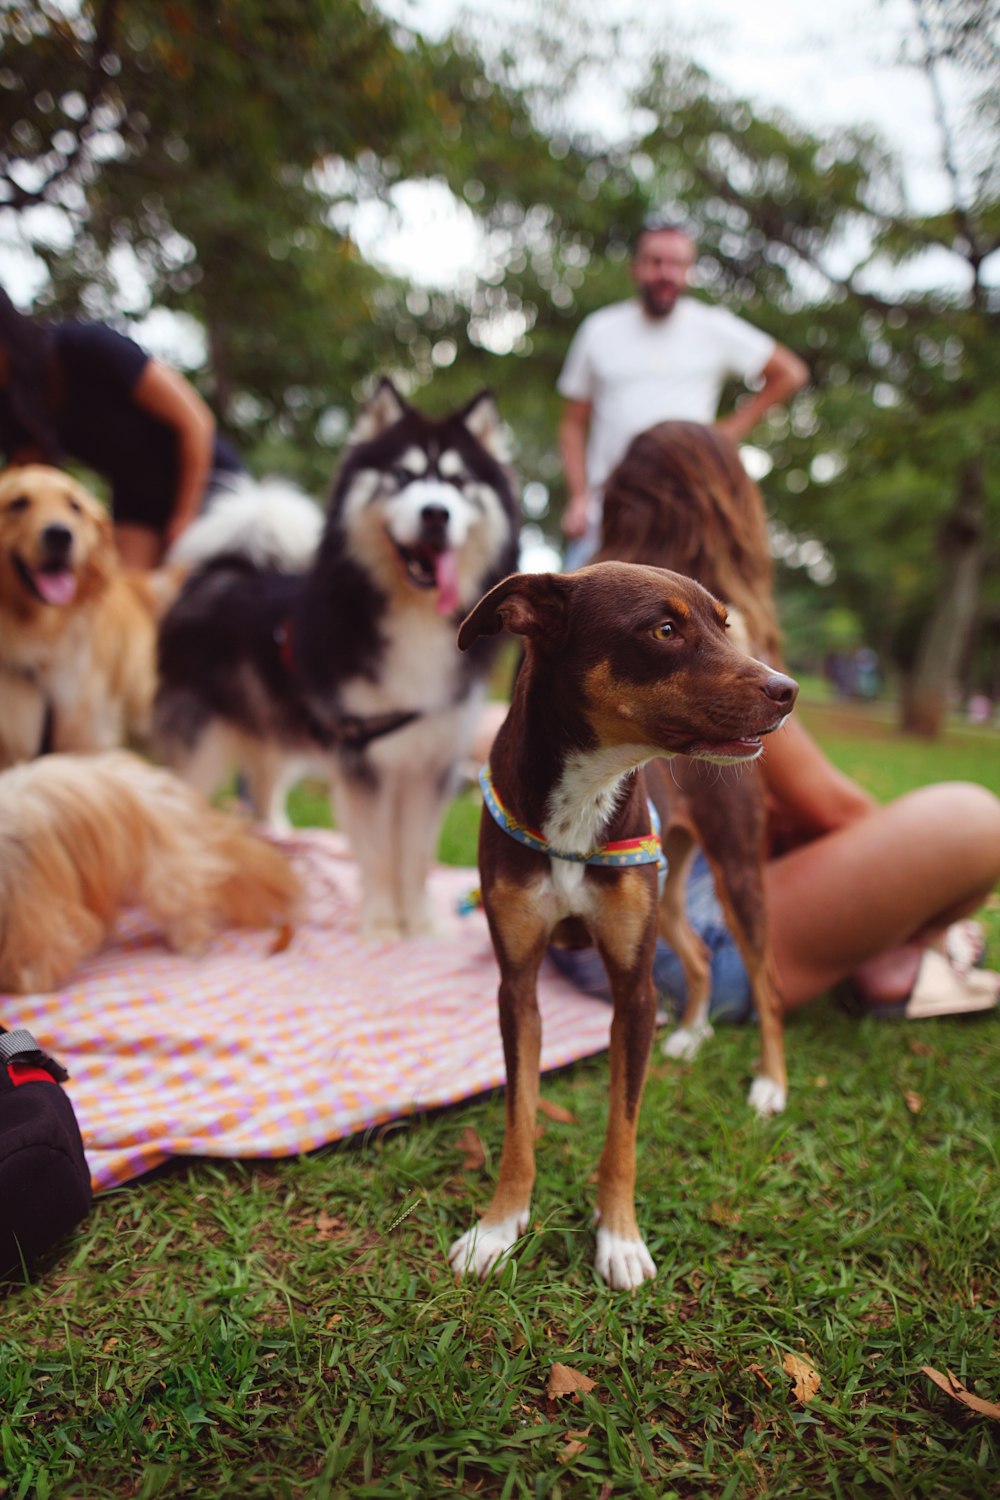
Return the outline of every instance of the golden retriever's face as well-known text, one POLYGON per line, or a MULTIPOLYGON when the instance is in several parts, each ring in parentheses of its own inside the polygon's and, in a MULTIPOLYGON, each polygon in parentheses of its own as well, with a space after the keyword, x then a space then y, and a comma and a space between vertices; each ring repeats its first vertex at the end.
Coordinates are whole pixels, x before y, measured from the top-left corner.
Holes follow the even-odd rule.
POLYGON ((50 610, 65 610, 100 593, 107 585, 117 567, 110 518, 100 503, 72 478, 58 469, 37 465, 10 468, 0 475, 0 604, 21 614, 50 610))

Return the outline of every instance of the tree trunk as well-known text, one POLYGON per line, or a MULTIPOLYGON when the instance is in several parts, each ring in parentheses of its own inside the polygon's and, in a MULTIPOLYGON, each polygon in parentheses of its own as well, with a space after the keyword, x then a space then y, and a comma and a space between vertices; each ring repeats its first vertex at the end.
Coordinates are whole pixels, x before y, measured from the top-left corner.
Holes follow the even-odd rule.
POLYGON ((977 609, 985 539, 985 500, 982 458, 978 457, 968 460, 961 471, 955 503, 942 528, 939 541, 941 568, 938 595, 920 640, 916 661, 903 690, 902 730, 934 739, 941 733, 947 711, 949 692, 964 655, 977 609))

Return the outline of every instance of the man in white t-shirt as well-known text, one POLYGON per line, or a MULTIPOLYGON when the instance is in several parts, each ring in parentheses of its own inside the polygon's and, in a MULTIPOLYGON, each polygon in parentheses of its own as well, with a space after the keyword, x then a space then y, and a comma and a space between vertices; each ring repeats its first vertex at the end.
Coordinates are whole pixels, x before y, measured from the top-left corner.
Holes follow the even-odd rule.
POLYGON ((562 528, 570 541, 565 565, 580 566, 596 547, 600 521, 600 500, 605 482, 635 436, 663 420, 687 420, 714 424, 736 442, 744 439, 769 408, 793 395, 808 379, 808 367, 787 348, 728 311, 684 295, 696 259, 696 243, 683 227, 652 221, 638 233, 630 269, 639 296, 601 309, 585 319, 575 334, 557 385, 566 402, 558 436, 569 495, 562 528), (719 398, 725 382, 732 377, 763 383, 728 416, 716 422, 719 398))

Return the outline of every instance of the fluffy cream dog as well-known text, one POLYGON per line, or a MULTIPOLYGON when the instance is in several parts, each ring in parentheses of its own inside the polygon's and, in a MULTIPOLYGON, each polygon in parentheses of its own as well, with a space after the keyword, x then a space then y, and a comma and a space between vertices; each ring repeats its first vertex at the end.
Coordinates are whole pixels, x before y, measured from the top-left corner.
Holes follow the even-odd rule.
POLYGON ((172 774, 122 750, 95 755, 50 755, 0 774, 0 991, 21 992, 56 988, 106 939, 123 904, 142 903, 162 929, 168 946, 185 954, 202 951, 215 931, 225 925, 288 928, 296 916, 301 886, 284 855, 229 814, 217 811, 172 774))
POLYGON ((184 569, 173 569, 147 574, 122 571, 114 545, 110 517, 96 499, 69 475, 43 464, 10 468, 0 475, 0 767, 32 758, 44 750, 91 751, 115 748, 132 735, 145 736, 155 689, 157 620, 178 589, 184 569))

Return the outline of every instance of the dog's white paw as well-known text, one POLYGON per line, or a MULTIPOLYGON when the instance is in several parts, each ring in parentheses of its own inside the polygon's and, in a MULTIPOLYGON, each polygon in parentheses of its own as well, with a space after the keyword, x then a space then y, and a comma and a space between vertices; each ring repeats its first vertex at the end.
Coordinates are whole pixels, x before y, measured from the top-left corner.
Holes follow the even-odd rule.
POLYGON ((528 1214, 526 1210, 523 1214, 514 1214, 496 1224, 490 1225, 481 1222, 462 1235, 450 1248, 448 1257, 452 1270, 458 1275, 473 1273, 483 1279, 508 1257, 518 1238, 527 1228, 528 1214))
POLYGON ((656 1268, 644 1242, 640 1237, 626 1238, 602 1227, 598 1227, 595 1266, 600 1276, 615 1290, 631 1290, 641 1285, 643 1281, 655 1278, 656 1268))
POLYGON ((444 935, 444 930, 429 913, 417 916, 406 918, 403 927, 406 935, 416 938, 440 936, 444 935))
POLYGON ((363 915, 360 926, 360 935, 364 941, 373 943, 394 942, 401 940, 404 935, 403 931, 397 919, 393 916, 385 914, 363 915))
POLYGON ((752 1083, 748 1097, 748 1103, 760 1117, 765 1117, 782 1113, 785 1109, 787 1098, 787 1091, 784 1086, 765 1076, 758 1076, 752 1083))
POLYGON ((676 1060, 694 1061, 704 1041, 714 1035, 713 1028, 707 1020, 700 1020, 689 1026, 681 1026, 667 1036, 662 1045, 663 1054, 676 1060))

